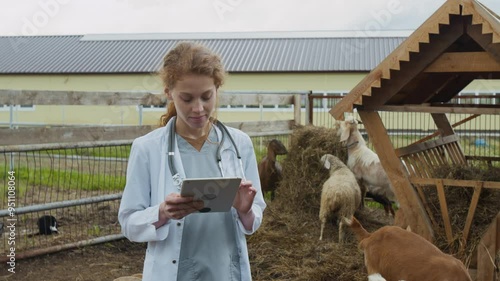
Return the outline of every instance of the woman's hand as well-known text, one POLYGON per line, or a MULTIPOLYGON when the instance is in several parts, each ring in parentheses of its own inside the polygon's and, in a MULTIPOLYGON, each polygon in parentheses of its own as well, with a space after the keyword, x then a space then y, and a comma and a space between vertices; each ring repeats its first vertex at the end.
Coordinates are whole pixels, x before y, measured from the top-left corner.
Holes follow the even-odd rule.
POLYGON ((196 212, 204 207, 204 204, 202 200, 196 200, 192 197, 183 197, 176 193, 170 193, 160 205, 159 212, 159 221, 155 225, 157 228, 162 225, 166 223, 170 219, 181 219, 190 214, 196 212))
POLYGON ((252 186, 252 182, 250 181, 242 181, 240 184, 239 189, 233 202, 233 207, 237 210, 240 215, 244 215, 250 212, 257 190, 252 186))

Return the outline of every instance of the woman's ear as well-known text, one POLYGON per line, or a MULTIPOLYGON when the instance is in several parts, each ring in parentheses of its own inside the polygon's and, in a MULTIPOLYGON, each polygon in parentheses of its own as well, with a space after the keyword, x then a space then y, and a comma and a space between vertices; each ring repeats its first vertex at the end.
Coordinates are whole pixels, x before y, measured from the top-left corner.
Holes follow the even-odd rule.
POLYGON ((172 96, 170 91, 167 86, 166 88, 165 86, 164 91, 164 92, 168 100, 172 100, 172 96))

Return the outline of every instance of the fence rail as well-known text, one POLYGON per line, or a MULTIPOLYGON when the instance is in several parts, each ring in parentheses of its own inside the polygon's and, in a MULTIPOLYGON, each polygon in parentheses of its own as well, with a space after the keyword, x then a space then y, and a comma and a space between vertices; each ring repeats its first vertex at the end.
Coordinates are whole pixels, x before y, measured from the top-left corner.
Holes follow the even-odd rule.
MULTIPOLYGON (((16 223, 16 258, 22 258, 83 245, 123 238, 116 218, 125 181, 128 156, 132 140, 157 128, 151 125, 129 126, 108 125, 104 126, 91 126, 64 126, 0 128, 0 179, 4 184, 0 189, 0 221, 7 225, 8 221, 14 219, 16 223), (54 235, 44 235, 39 233, 38 220, 45 215, 52 215, 57 219, 59 233, 54 235), (10 194, 15 203, 15 212, 9 209, 8 172, 15 172, 15 190, 10 194)), ((247 133, 252 139, 256 150, 264 150, 266 140, 270 138, 281 138, 286 145, 288 136, 295 125, 300 123, 301 97, 295 93, 282 93, 278 95, 271 95, 261 92, 256 94, 244 93, 220 95, 219 103, 224 106, 257 106, 278 105, 292 108, 291 119, 284 119, 243 122, 239 121, 223 122, 228 126, 237 128, 247 133)), ((98 105, 109 106, 136 105, 140 107, 149 105, 164 106, 165 102, 163 96, 151 93, 113 92, 68 92, 46 91, 22 91, 0 90, 0 104, 47 105, 80 105, 91 106, 98 105)), ((4 258, 11 247, 4 238, 0 244, 0 253, 4 258)))

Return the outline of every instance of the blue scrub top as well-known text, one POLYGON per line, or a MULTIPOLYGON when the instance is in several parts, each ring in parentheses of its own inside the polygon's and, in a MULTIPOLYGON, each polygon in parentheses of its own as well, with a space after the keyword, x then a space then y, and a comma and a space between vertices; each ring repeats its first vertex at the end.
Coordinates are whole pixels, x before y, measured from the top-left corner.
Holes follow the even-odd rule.
MULTIPOLYGON (((187 216, 184 220, 184 227, 180 254, 177 280, 182 281, 202 280, 207 281, 224 281, 241 280, 240 265, 240 258, 236 241, 235 222, 231 212, 224 213, 194 213, 187 216)), ((199 152, 190 144, 177 134, 176 138, 186 178, 197 178, 220 177, 221 173, 217 161, 216 154, 219 143, 217 137, 216 131, 212 128, 207 139, 199 152)))

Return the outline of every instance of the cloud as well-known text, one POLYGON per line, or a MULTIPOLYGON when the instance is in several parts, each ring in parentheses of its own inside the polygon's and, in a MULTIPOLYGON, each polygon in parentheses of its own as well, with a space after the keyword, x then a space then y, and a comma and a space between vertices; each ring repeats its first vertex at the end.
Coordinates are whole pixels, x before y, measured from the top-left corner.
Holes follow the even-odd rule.
MULTIPOLYGON (((139 0, 88 0, 84 1, 70 0, 25 0, 23 1, 9 1, 9 9, 0 9, 0 35, 12 34, 20 35, 67 34, 109 33, 138 33, 244 31, 272 31, 339 30, 355 30, 367 33, 379 30, 415 29, 434 13, 445 0, 423 0, 419 1, 409 0, 311 0, 307 1, 299 0, 139 0)), ((500 0, 482 0, 484 4, 494 11, 500 14, 500 0)))

